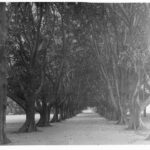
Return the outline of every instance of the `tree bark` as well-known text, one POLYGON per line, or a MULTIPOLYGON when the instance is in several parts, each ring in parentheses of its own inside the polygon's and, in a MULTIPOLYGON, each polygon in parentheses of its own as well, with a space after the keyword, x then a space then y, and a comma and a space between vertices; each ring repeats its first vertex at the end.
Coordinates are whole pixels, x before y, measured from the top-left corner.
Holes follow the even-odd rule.
POLYGON ((64 110, 63 106, 64 105, 60 106, 60 120, 64 120, 65 119, 64 114, 64 110))
POLYGON ((144 116, 145 118, 147 114, 146 113, 146 109, 145 107, 143 114, 144 112, 144 116))
POLYGON ((146 107, 150 102, 150 97, 149 97, 143 102, 144 103, 140 102, 140 90, 143 77, 143 73, 142 72, 141 67, 139 64, 136 69, 138 74, 138 79, 136 87, 134 92, 132 96, 131 104, 130 113, 130 118, 131 116, 129 123, 129 129, 136 129, 134 130, 141 129, 146 129, 146 127, 145 127, 143 122, 142 121, 141 117, 141 113, 146 107))
POLYGON ((42 108, 43 106, 42 111, 41 113, 40 111, 40 119, 38 123, 37 122, 37 126, 43 127, 46 126, 50 126, 50 111, 51 107, 50 106, 46 106, 48 105, 44 102, 42 108))
POLYGON ((139 94, 133 102, 130 109, 130 117, 128 129, 132 129, 136 130, 141 129, 145 129, 144 123, 142 122, 141 115, 141 110, 139 100, 139 94))
POLYGON ((34 102, 35 102, 33 98, 29 98, 31 99, 28 99, 28 101, 26 105, 27 105, 26 108, 26 120, 22 127, 19 129, 19 132, 30 132, 37 131, 36 125, 35 122, 35 109, 34 102))
POLYGON ((51 121, 52 123, 55 122, 59 122, 60 120, 59 119, 59 115, 58 117, 59 113, 59 109, 56 103, 54 107, 55 107, 55 110, 54 115, 51 121))
POLYGON ((7 32, 6 27, 7 29, 6 21, 5 4, 6 3, 0 3, 0 144, 5 144, 10 142, 10 141, 6 136, 5 132, 6 122, 6 111, 7 95, 7 81, 6 77, 7 71, 7 64, 6 60, 7 56, 6 55, 6 51, 4 47, 4 45, 6 37, 7 32))

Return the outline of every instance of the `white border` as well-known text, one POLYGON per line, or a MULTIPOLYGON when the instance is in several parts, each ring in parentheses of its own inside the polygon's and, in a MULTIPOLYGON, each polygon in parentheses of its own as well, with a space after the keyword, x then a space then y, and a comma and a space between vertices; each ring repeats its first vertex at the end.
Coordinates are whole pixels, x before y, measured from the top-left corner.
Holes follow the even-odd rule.
POLYGON ((0 149, 3 150, 9 150, 7 149, 16 150, 26 150, 33 149, 33 148, 37 150, 42 150, 40 149, 47 150, 131 150, 129 149, 134 150, 149 150, 150 148, 148 145, 128 145, 130 146, 124 145, 109 145, 105 146, 107 145, 94 146, 88 145, 89 146, 85 145, 87 146, 83 145, 79 146, 72 145, 74 146, 69 146, 65 145, 67 146, 62 145, 56 146, 33 146, 35 145, 31 146, 27 146, 26 145, 22 146, 0 146, 0 149))
MULTIPOLYGON (((69 146, 71 145, 54 145, 56 146, 50 145, 46 146, 38 145, 26 146, 28 145, 18 146, 19 145, 15 146, 7 145, 5 146, 0 146, 0 150, 10 150, 8 149, 15 150, 26 150, 33 149, 33 148, 37 150, 42 150, 40 149, 47 150, 130 150, 128 149, 135 150, 150 150, 150 145, 84 145, 79 146, 75 145, 69 146)), ((149 3, 150 1, 148 0, 140 1, 142 0, 77 0, 79 1, 71 0, 0 0, 0 2, 80 2, 97 3, 149 3)), ((149 143, 150 144, 150 140, 149 143)))

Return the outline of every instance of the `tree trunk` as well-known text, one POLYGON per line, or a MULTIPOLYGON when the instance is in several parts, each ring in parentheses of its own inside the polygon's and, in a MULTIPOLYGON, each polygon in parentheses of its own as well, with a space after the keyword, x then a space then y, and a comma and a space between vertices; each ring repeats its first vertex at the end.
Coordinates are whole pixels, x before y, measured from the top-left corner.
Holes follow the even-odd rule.
POLYGON ((35 111, 34 106, 35 108, 34 103, 35 102, 34 99, 30 98, 28 102, 27 101, 26 114, 26 120, 22 127, 19 129, 19 132, 30 132, 37 131, 36 125, 35 122, 35 111))
POLYGON ((55 122, 59 122, 59 116, 58 118, 59 113, 59 109, 56 103, 55 106, 55 110, 53 118, 51 121, 52 123, 55 122))
POLYGON ((0 3, 0 144, 5 144, 10 142, 10 141, 6 136, 5 132, 6 122, 6 111, 7 95, 7 81, 6 77, 7 71, 7 64, 6 60, 7 56, 6 55, 6 51, 4 47, 4 45, 6 37, 7 32, 6 27, 7 27, 6 22, 5 4, 6 3, 0 3))
POLYGON ((6 98, 7 100, 6 94, 6 90, 7 84, 5 76, 5 74, 2 74, 1 69, 2 69, 0 66, 0 144, 5 144, 10 142, 10 141, 6 136, 5 132, 6 122, 6 105, 7 101, 6 98))
POLYGON ((67 119, 67 108, 68 107, 64 106, 64 119, 67 119))
POLYGON ((141 81, 142 77, 141 75, 142 75, 140 70, 137 70, 138 74, 138 78, 137 82, 136 87, 132 96, 130 107, 130 118, 129 122, 128 129, 135 129, 133 130, 143 129, 145 128, 143 123, 141 119, 141 108, 142 110, 139 98, 139 93, 141 85, 141 81))
POLYGON ((130 112, 130 117, 128 129, 133 129, 135 130, 140 129, 144 129, 145 127, 142 121, 141 116, 141 111, 139 101, 139 94, 136 99, 135 98, 134 102, 131 107, 130 112))
POLYGON ((44 102, 42 108, 43 106, 42 111, 40 114, 40 119, 38 123, 37 122, 37 126, 43 127, 46 126, 50 126, 50 106, 46 106, 48 105, 44 102))
POLYGON ((60 110, 60 118, 59 119, 60 121, 63 120, 63 111, 61 107, 60 110))
POLYGON ((64 120, 65 119, 64 112, 64 106, 61 106, 60 109, 60 120, 64 120))
POLYGON ((144 110, 144 117, 146 117, 146 107, 144 110))
POLYGON ((118 107, 119 109, 118 122, 116 123, 122 125, 126 124, 127 120, 126 119, 126 115, 122 106, 121 107, 121 103, 118 107))

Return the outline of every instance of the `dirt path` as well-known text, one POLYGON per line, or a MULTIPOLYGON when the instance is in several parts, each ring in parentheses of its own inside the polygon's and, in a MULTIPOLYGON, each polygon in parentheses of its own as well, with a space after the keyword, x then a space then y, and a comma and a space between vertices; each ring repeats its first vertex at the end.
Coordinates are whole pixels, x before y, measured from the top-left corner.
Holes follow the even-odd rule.
POLYGON ((60 123, 56 123, 51 127, 39 128, 40 132, 28 133, 21 133, 17 134, 11 132, 18 129, 22 120, 19 122, 18 120, 18 124, 13 122, 11 119, 10 123, 8 120, 7 126, 8 136, 11 140, 13 145, 67 145, 89 145, 106 144, 104 145, 111 144, 150 144, 150 141, 145 141, 145 139, 149 133, 149 131, 143 132, 138 132, 125 130, 125 126, 116 125, 114 122, 106 120, 107 119, 102 118, 97 114, 93 112, 88 111, 84 111, 84 112, 78 115, 77 116, 67 120, 60 123))

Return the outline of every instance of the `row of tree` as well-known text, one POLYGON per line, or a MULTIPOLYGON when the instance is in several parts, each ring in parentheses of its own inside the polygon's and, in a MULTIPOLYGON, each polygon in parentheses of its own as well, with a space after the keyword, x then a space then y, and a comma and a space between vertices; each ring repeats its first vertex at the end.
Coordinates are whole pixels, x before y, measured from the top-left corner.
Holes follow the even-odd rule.
POLYGON ((50 125, 50 117, 51 109, 55 110, 52 122, 56 122, 74 116, 87 106, 96 106, 98 113, 111 120, 115 120, 120 124, 128 124, 129 128, 134 129, 139 129, 144 127, 141 117, 141 113, 150 102, 149 91, 150 87, 149 80, 150 76, 149 61, 150 52, 149 51, 149 27, 150 23, 149 4, 118 4, 62 3, 9 3, 6 5, 1 2, 0 17, 0 88, 0 143, 6 143, 8 140, 4 134, 5 121, 6 95, 24 109, 26 116, 26 121, 18 132, 29 132, 36 131, 38 126, 45 126, 50 125), (35 111, 40 114, 40 121, 35 125, 35 111), (127 117, 129 112, 130 118, 127 117))
MULTIPOLYGON (((2 31, 8 36, 3 42, 3 48, 6 56, 4 61, 6 74, 2 74, 7 82, 4 89, 3 84, 2 86, 3 90, 0 90, 3 94, 5 90, 5 100, 1 106, 6 106, 6 96, 10 97, 15 102, 24 109, 26 116, 26 120, 22 127, 19 130, 19 132, 29 132, 36 131, 38 126, 50 126, 50 118, 51 109, 54 109, 54 116, 51 121, 52 122, 57 122, 73 116, 80 112, 86 106, 84 102, 86 99, 86 80, 85 72, 87 67, 86 60, 88 56, 82 47, 85 41, 79 41, 83 36, 79 33, 80 25, 76 20, 74 11, 67 3, 10 3, 6 5, 1 3, 3 10, 1 18, 8 20, 2 20, 2 24, 8 22, 5 26, 7 33, 3 28, 2 31), (35 121, 35 112, 40 113, 40 120, 36 125, 35 121), (6 92, 6 87, 7 89, 7 95, 6 92)), ((4 133, 5 121, 5 108, 1 109, 1 113, 3 116, 0 121, 3 127, 2 129, 0 143, 5 143, 9 142, 4 133)))

